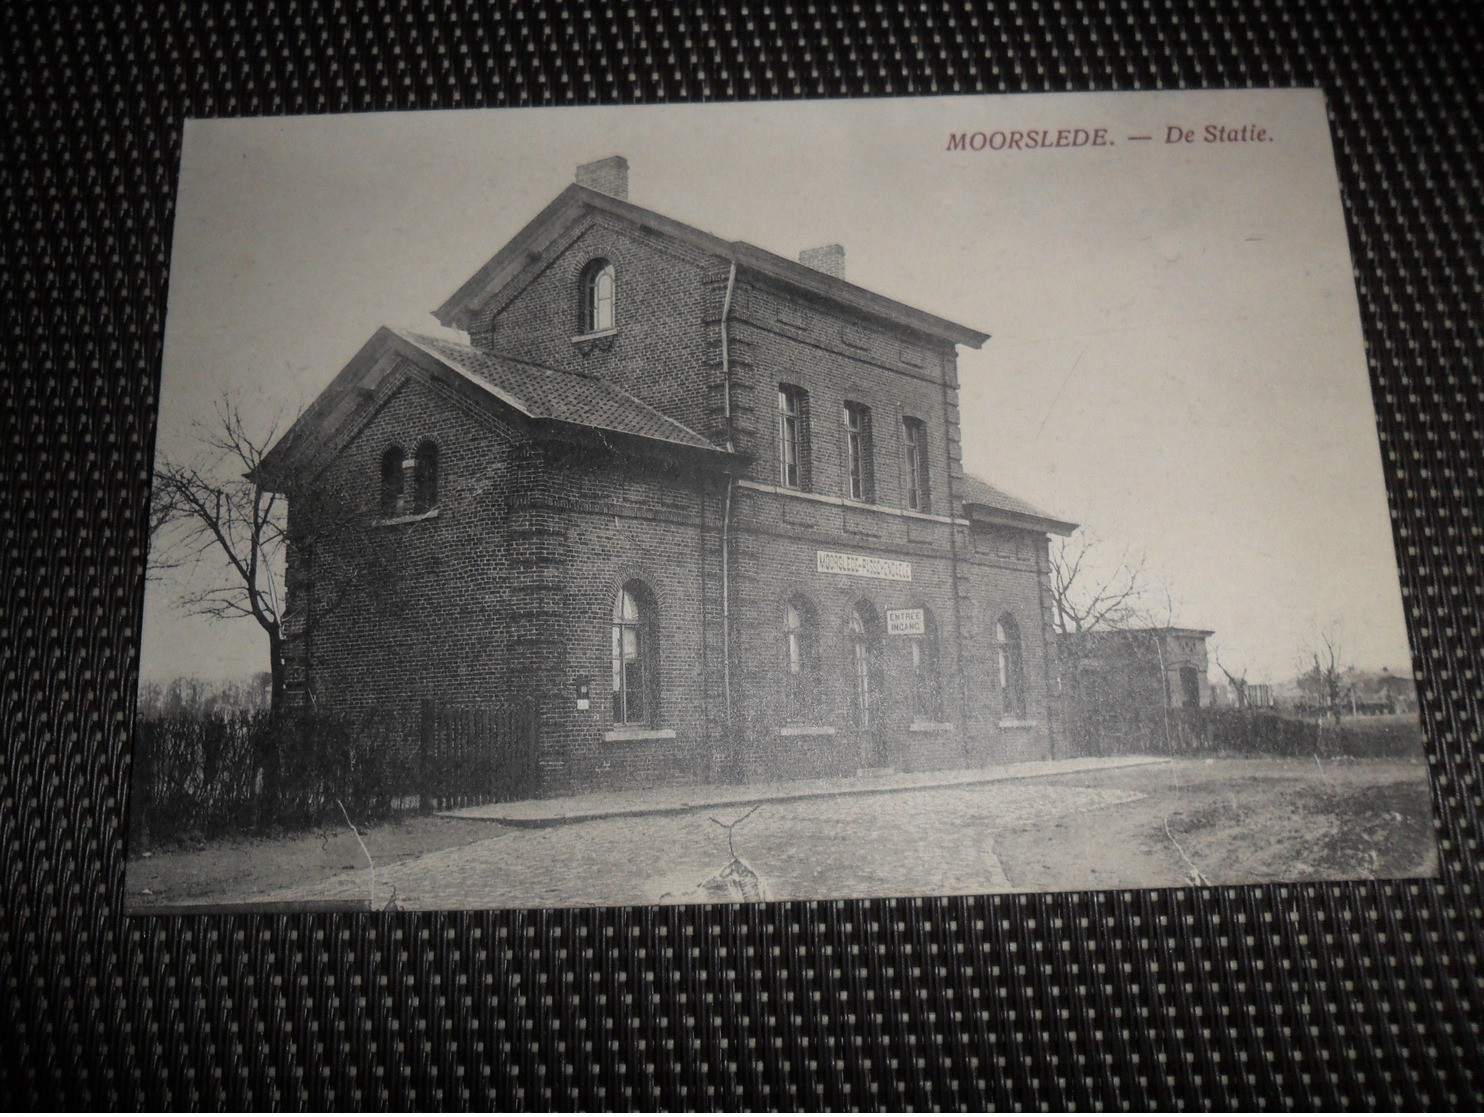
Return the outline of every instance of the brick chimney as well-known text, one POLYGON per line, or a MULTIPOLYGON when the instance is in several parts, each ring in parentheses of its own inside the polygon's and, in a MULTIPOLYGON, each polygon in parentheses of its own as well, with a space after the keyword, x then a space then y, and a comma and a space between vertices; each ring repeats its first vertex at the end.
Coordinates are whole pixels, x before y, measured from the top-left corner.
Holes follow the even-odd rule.
POLYGON ((837 243, 825 246, 803 250, 799 256, 799 263, 818 271, 839 279, 845 279, 845 249, 837 243))
POLYGON ((628 180, 629 164, 624 156, 616 155, 578 166, 576 170, 575 180, 577 184, 620 199, 628 200, 628 180))

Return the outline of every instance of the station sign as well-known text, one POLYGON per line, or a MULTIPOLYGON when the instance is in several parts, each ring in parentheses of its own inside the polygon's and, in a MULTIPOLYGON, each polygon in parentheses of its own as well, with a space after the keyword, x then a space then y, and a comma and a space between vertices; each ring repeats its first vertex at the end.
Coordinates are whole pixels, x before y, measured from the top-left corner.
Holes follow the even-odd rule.
POLYGON ((886 610, 887 631, 889 635, 925 635, 925 617, 923 608, 886 610))
POLYGON ((912 581, 912 571, 910 562, 865 555, 824 551, 817 551, 817 572, 827 574, 835 574, 907 582, 912 581))

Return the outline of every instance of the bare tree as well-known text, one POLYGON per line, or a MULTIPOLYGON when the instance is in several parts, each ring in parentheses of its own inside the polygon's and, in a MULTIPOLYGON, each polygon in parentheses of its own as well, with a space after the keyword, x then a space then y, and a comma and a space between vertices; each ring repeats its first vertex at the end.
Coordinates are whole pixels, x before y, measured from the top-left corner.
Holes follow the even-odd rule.
POLYGON ((179 572, 179 605, 189 613, 219 620, 251 618, 268 637, 272 709, 281 710, 285 688, 282 621, 283 599, 281 582, 287 538, 285 501, 264 484, 259 472, 265 452, 280 432, 277 418, 257 430, 245 419, 237 400, 226 396, 217 402, 213 423, 193 423, 200 459, 188 463, 161 457, 154 472, 151 502, 151 526, 155 544, 150 566, 157 572, 179 572))
POLYGON ((1305 656, 1312 664, 1311 668, 1300 676, 1299 685, 1302 693, 1313 696, 1315 704, 1323 707, 1330 721, 1338 722, 1341 714, 1341 697, 1345 690, 1344 673, 1340 665, 1342 653, 1339 636, 1335 628, 1331 627, 1318 632, 1313 642, 1306 647, 1305 656))
POLYGON ((1213 647, 1213 657, 1217 667, 1223 673, 1232 689, 1236 707, 1241 710, 1249 708, 1248 689, 1249 685, 1247 676, 1248 666, 1239 667, 1235 673, 1223 663, 1221 650, 1213 647))
POLYGON ((162 457, 155 468, 151 504, 153 547, 149 565, 156 576, 172 580, 178 591, 178 604, 188 613, 218 620, 251 619, 265 634, 268 644, 270 709, 278 714, 284 707, 286 691, 287 612, 292 598, 298 613, 296 631, 307 634, 313 617, 320 621, 344 607, 360 607, 380 616, 395 616, 401 607, 399 569, 388 549, 345 545, 374 518, 364 499, 336 489, 290 485, 287 478, 265 475, 264 457, 280 436, 282 415, 255 425, 232 396, 217 400, 211 423, 193 423, 199 456, 189 463, 162 457), (291 566, 298 566, 298 585, 286 585, 291 566))
POLYGON ((1071 536, 1057 539, 1050 550, 1050 569, 1055 628, 1060 633, 1081 632, 1128 623, 1140 615, 1147 594, 1146 557, 1142 552, 1136 555, 1126 549, 1110 560, 1109 550, 1102 541, 1080 529, 1071 536))

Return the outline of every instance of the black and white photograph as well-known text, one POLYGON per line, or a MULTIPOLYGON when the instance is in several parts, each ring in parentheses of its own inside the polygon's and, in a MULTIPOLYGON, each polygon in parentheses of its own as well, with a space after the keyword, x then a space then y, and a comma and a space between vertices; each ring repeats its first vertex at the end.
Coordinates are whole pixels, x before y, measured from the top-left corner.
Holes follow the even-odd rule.
POLYGON ((125 901, 132 911, 489 909, 1060 892, 1436 876, 1432 799, 1371 385, 1325 102, 1315 89, 943 97, 752 104, 518 109, 187 121, 174 221, 131 772, 125 901))

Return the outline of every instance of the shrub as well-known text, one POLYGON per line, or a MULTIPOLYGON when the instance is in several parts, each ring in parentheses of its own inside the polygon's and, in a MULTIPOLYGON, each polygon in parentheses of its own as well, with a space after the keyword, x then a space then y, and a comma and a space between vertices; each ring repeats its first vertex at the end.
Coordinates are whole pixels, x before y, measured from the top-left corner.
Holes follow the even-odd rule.
POLYGON ((383 817, 416 794, 416 773, 408 758, 406 717, 375 709, 358 716, 299 713, 283 718, 258 710, 222 714, 206 713, 136 721, 130 842, 135 849, 159 842, 325 824, 341 817, 337 799, 356 821, 383 817))
POLYGON ((1068 719, 1068 733, 1074 750, 1082 755, 1151 754, 1181 757, 1206 756, 1338 757, 1411 759, 1421 757, 1421 731, 1416 719, 1374 719, 1356 719, 1341 725, 1295 719, 1264 710, 1240 710, 1225 708, 1189 708, 1167 709, 1157 705, 1072 711, 1068 719))

